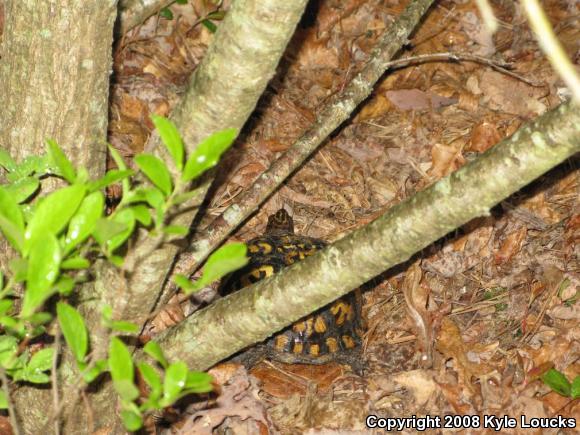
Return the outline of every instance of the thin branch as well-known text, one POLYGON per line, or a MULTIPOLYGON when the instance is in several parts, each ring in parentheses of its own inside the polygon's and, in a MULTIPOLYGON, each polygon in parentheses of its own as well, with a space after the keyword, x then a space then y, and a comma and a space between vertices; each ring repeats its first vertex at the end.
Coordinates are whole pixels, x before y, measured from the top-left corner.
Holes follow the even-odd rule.
POLYGON ((16 417, 14 405, 10 397, 9 381, 4 368, 0 366, 0 379, 2 382, 2 388, 7 400, 9 416, 12 429, 13 435, 19 435, 22 433, 16 417))
POLYGON ((120 26, 119 31, 120 35, 124 35, 128 31, 141 24, 150 17, 158 12, 165 7, 167 7, 176 1, 174 0, 122 0, 120 3, 120 11, 119 16, 120 26))
MULTIPOLYGON (((57 415, 55 410, 59 409, 59 394, 58 371, 58 362, 59 356, 61 349, 61 332, 57 322, 56 327, 54 349, 54 353, 52 362, 51 377, 53 397, 53 412, 57 415)), ((58 415, 54 420, 54 431, 55 435, 60 435, 60 421, 58 415)))
MULTIPOLYGON (((275 190, 284 180, 302 164, 333 131, 349 118, 355 108, 370 95, 375 84, 382 76, 389 65, 390 59, 408 42, 408 38, 432 4, 433 0, 415 0, 410 3, 398 18, 384 34, 365 65, 343 90, 335 95, 329 104, 322 109, 313 125, 265 172, 255 181, 252 187, 241 194, 235 204, 230 205, 219 218, 213 221, 205 232, 207 235, 194 243, 191 253, 182 254, 182 258, 176 266, 176 273, 192 275, 210 253, 220 245, 238 225, 248 218, 275 190)), ((164 296, 163 302, 167 302, 174 292, 170 292, 164 296)))
POLYGON ((157 339, 168 359, 186 361, 191 368, 204 370, 241 349, 264 339, 302 317, 327 304, 387 269, 408 259, 415 253, 462 225, 477 217, 488 215, 492 207, 556 165, 580 151, 580 109, 572 102, 568 102, 544 114, 460 169, 391 209, 379 218, 319 252, 269 278, 215 302, 210 306, 197 312, 178 325, 165 331, 157 339))
POLYGON ((576 101, 580 102, 580 78, 574 67, 554 33, 553 29, 545 13, 537 0, 523 0, 522 3, 530 24, 541 47, 553 67, 569 88, 576 101))

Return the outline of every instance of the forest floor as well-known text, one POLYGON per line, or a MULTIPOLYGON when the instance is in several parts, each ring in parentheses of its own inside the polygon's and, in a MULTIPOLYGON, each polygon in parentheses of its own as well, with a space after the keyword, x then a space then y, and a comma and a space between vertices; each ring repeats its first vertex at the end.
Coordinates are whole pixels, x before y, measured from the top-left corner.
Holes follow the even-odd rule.
MULTIPOLYGON (((375 279, 364 294, 364 316, 368 326, 362 354, 368 368, 362 377, 335 363, 327 366, 289 366, 267 361, 249 372, 230 363, 211 370, 222 389, 209 409, 189 408, 166 433, 375 433, 365 426, 365 417, 441 417, 440 427, 431 432, 493 433, 487 416, 531 418, 574 418, 580 427, 580 400, 571 398, 570 387, 553 369, 575 383, 580 395, 580 279, 578 257, 580 251, 579 162, 577 155, 496 206, 489 217, 476 219, 424 250, 408 262, 375 279), (410 289, 415 305, 425 307, 421 322, 411 322, 402 288, 410 289), (444 420, 443 415, 466 416, 444 420)), ((245 241, 262 233, 268 216, 283 206, 293 214, 296 232, 331 242, 378 217, 388 209, 464 165, 532 119, 561 103, 568 93, 539 48, 518 2, 496 0, 492 4, 500 29, 490 36, 473 1, 437 1, 399 57, 447 52, 466 53, 512 64, 511 76, 475 62, 426 62, 387 72, 367 100, 265 204, 231 239, 245 241)), ((311 125, 329 97, 342 89, 366 61, 378 38, 402 11, 406 3, 395 0, 324 0, 312 1, 274 77, 232 151, 225 156, 202 225, 214 219, 311 125)), ((203 22, 213 10, 212 3, 196 0, 171 6, 173 20, 156 16, 127 34, 116 48, 109 141, 127 157, 140 152, 153 127, 149 114, 169 115, 214 35, 203 22)), ((577 67, 580 60, 580 9, 576 1, 548 0, 542 3, 564 48, 577 67)), ((504 433, 558 433, 558 429, 523 429, 519 426, 504 433)), ((159 329, 172 323, 172 315, 157 320, 159 329)))

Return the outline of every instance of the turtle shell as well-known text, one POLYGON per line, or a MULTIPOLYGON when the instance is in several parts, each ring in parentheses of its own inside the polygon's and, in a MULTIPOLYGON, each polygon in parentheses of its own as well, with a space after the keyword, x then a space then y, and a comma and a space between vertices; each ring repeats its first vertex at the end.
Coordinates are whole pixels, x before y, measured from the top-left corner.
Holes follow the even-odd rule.
MULTIPOLYGON (((343 354, 354 350, 360 346, 361 338, 361 299, 359 291, 354 291, 296 322, 286 329, 270 338, 266 343, 269 357, 288 363, 322 363, 337 358, 343 354)), ((219 292, 224 296, 273 275, 285 267, 300 261, 326 246, 322 240, 294 234, 292 218, 282 209, 269 217, 268 224, 264 235, 253 239, 247 242, 249 262, 245 267, 234 273, 219 292)))

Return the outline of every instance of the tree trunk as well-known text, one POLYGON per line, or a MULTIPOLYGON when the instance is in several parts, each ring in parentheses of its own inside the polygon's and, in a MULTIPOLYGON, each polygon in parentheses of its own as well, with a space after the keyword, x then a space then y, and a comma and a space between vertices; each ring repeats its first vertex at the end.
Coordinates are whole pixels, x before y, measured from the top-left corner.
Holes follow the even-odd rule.
MULTIPOLYGON (((16 160, 45 153, 45 139, 50 138, 56 140, 75 164, 86 167, 93 178, 102 176, 105 166, 109 79, 111 69, 112 35, 116 12, 116 0, 49 0, 34 2, 7 0, 4 4, 5 23, 0 68, 0 117, 2 124, 0 131, 0 143, 16 160)), ((38 434, 50 415, 51 390, 21 386, 13 396, 22 430, 27 434, 38 434)), ((83 416, 76 426, 68 425, 66 433, 81 433, 87 430, 86 410, 77 402, 69 404, 68 410, 78 408, 77 414, 83 416)), ((68 388, 67 381, 74 378, 71 373, 63 374, 61 369, 62 388, 68 388)))

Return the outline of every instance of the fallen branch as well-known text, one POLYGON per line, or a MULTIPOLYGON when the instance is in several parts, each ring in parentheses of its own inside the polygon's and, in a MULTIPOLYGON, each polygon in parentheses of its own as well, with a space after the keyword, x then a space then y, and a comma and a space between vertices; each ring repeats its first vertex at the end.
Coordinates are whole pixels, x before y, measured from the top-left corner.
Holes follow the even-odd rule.
MULTIPOLYGON (((370 95, 376 82, 380 79, 388 67, 390 59, 408 42, 408 38, 427 11, 433 0, 413 0, 381 38, 367 63, 342 91, 334 95, 330 103, 322 109, 313 125, 265 172, 255 181, 252 187, 240 195, 235 204, 230 205, 221 215, 209 225, 205 236, 195 241, 190 252, 182 254, 174 271, 188 276, 192 275, 213 250, 223 243, 230 233, 252 214, 275 190, 284 180, 304 162, 331 133, 350 117, 355 108, 370 95)), ((162 300, 166 303, 174 292, 169 292, 162 300)))
POLYGON ((327 304, 387 269, 409 259, 412 255, 456 228, 477 217, 489 214, 490 208, 564 160, 580 150, 580 110, 571 102, 567 102, 525 125, 512 136, 484 153, 476 160, 398 205, 382 216, 318 253, 267 279, 217 301, 209 307, 197 312, 180 324, 163 332, 157 339, 169 359, 186 361, 191 368, 204 370, 245 347, 262 340, 302 317, 327 304))

